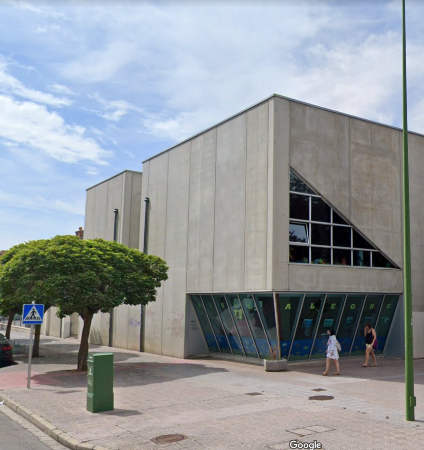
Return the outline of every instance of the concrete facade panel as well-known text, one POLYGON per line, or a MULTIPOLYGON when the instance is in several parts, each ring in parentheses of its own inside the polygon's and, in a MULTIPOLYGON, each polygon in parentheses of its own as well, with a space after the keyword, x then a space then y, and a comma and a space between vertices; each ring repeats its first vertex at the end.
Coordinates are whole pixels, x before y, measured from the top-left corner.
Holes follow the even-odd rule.
POLYGON ((168 184, 166 219, 165 250, 164 258, 169 267, 168 279, 164 284, 163 294, 162 327, 162 354, 171 356, 184 357, 186 311, 187 245, 190 173, 191 143, 185 143, 169 153, 168 184))
POLYGON ((240 286, 245 286, 245 237, 246 215, 246 114, 243 114, 217 127, 216 179, 215 208, 214 253, 214 267, 213 290, 221 291, 240 289, 240 286))
MULTIPOLYGON (((148 197, 150 198, 149 217, 149 226, 148 253, 158 256, 165 259, 166 226, 167 206, 168 180, 168 170, 169 152, 159 157, 154 159, 149 162, 148 184, 148 197)), ((144 349, 146 352, 162 354, 163 307, 163 297, 164 289, 162 285, 158 290, 156 301, 149 303, 145 308, 144 325, 144 349)))
POLYGON ((189 205, 188 234, 187 286, 187 292, 212 291, 213 279, 214 235, 215 193, 215 166, 216 144, 216 128, 198 137, 191 142, 190 196, 189 205))
POLYGON ((267 215, 268 209, 268 154, 269 132, 269 103, 265 103, 247 112, 246 171, 246 215, 245 238, 245 290, 265 290, 267 286, 267 243, 268 219, 267 215))
POLYGON ((338 292, 372 292, 399 293, 403 292, 403 282, 402 271, 395 269, 372 269, 354 268, 331 266, 325 266, 294 264, 289 264, 289 289, 295 291, 314 291, 329 292, 333 291, 338 292))
POLYGON ((280 289, 284 290, 288 289, 288 272, 289 250, 288 240, 289 232, 289 197, 288 190, 289 186, 290 154, 290 103, 286 100, 277 98, 274 103, 273 148, 273 165, 272 169, 273 177, 273 197, 271 205, 273 210, 272 229, 273 236, 272 241, 273 254, 272 255, 272 289, 280 289))

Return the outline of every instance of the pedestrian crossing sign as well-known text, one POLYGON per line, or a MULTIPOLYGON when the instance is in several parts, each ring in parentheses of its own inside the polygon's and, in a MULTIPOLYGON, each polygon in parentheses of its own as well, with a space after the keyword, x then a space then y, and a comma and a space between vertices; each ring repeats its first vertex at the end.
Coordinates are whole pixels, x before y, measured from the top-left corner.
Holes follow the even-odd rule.
POLYGON ((22 314, 23 320, 23 324, 42 324, 43 320, 44 312, 44 305, 42 304, 24 304, 23 307, 23 316, 22 314))

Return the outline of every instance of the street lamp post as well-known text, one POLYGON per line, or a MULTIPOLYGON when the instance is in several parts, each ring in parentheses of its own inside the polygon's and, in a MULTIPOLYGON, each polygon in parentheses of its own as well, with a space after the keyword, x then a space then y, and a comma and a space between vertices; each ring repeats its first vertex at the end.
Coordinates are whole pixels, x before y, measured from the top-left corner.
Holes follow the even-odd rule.
POLYGON ((406 421, 415 421, 414 409, 416 404, 416 399, 414 395, 414 374, 413 351, 412 303, 411 280, 411 254, 410 231, 409 183, 408 143, 407 110, 407 91, 406 68, 406 38, 405 15, 405 0, 402 0, 402 55, 403 77, 403 211, 404 255, 404 299, 405 333, 405 381, 406 421))

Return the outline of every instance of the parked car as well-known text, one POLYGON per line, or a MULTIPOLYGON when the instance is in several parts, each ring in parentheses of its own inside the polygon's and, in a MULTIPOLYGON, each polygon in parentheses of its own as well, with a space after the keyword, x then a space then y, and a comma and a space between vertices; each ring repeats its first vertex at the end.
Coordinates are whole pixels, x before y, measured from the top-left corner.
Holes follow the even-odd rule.
POLYGON ((13 364, 13 347, 3 334, 0 333, 0 368, 8 366, 13 364))

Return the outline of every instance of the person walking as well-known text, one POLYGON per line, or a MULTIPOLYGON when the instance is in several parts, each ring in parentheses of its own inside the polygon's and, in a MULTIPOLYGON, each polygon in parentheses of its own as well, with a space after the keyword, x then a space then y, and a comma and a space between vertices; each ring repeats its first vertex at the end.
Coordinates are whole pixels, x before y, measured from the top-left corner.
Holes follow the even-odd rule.
POLYGON ((328 338, 326 354, 326 371, 321 375, 327 376, 329 372, 330 368, 331 361, 333 361, 335 365, 336 369, 335 375, 340 375, 339 364, 338 360, 339 358, 339 351, 341 350, 340 345, 337 340, 335 334, 334 329, 328 329, 327 332, 328 338))
POLYGON ((377 346, 377 336, 375 330, 372 326, 371 323, 367 323, 364 330, 366 345, 365 361, 362 367, 368 367, 368 363, 370 355, 371 355, 373 362, 372 367, 376 367, 377 363, 376 358, 374 352, 377 346))

